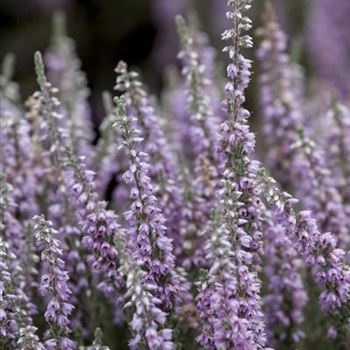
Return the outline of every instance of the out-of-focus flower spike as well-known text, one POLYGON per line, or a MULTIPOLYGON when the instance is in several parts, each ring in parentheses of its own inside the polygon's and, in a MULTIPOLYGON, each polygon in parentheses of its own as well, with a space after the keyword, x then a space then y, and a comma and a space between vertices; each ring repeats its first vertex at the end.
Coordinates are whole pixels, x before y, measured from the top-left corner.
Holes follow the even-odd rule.
POLYGON ((6 100, 12 103, 17 104, 19 99, 18 85, 13 82, 14 69, 15 63, 15 57, 13 53, 8 53, 4 58, 1 64, 0 71, 0 93, 2 101, 2 113, 6 107, 4 100, 6 100))
POLYGON ((66 271, 65 262, 63 259, 63 253, 60 241, 57 238, 57 232, 53 227, 50 221, 45 220, 44 216, 36 216, 32 219, 34 223, 35 239, 42 248, 41 259, 47 270, 42 274, 39 291, 43 296, 48 297, 48 302, 45 314, 45 319, 49 325, 49 329, 45 335, 45 346, 49 349, 61 348, 67 350, 72 350, 76 348, 75 342, 68 337, 71 332, 70 323, 70 319, 74 306, 70 303, 71 291, 68 286, 69 276, 68 271, 66 271))
POLYGON ((277 178, 285 188, 289 186, 291 182, 292 175, 290 171, 292 167, 293 157, 293 153, 290 147, 297 139, 297 128, 302 124, 302 112, 299 105, 293 85, 293 71, 291 62, 287 52, 287 39, 285 34, 280 28, 273 8, 270 2, 266 2, 263 18, 264 20, 264 26, 257 31, 258 35, 263 39, 257 52, 257 57, 261 64, 262 73, 260 76, 260 102, 262 107, 264 139, 268 147, 267 160, 269 166, 277 178))
POLYGON ((62 115, 66 119, 67 129, 73 148, 79 155, 86 155, 88 162, 92 153, 91 145, 94 138, 90 107, 87 100, 90 92, 87 87, 87 83, 85 75, 81 70, 81 64, 76 54, 74 41, 67 36, 66 23, 65 15, 61 12, 56 12, 53 17, 53 36, 51 45, 45 55, 48 76, 53 85, 59 89, 58 95, 62 103, 62 115))
POLYGON ((335 0, 331 2, 327 0, 311 1, 308 11, 308 22, 305 28, 305 48, 308 54, 310 60, 311 68, 324 83, 332 89, 336 89, 340 97, 345 100, 349 98, 350 90, 350 81, 348 78, 350 75, 349 59, 350 51, 350 45, 348 39, 348 34, 350 31, 350 24, 348 19, 350 15, 350 2, 347 0, 335 0))
POLYGON ((347 215, 348 221, 350 224, 350 112, 349 108, 338 101, 336 97, 333 97, 332 106, 327 115, 327 133, 325 138, 324 147, 327 158, 327 164, 332 171, 332 176, 336 176, 336 185, 340 194, 341 194, 347 215))
MULTIPOLYGON (((211 110, 209 102, 209 93, 206 89, 207 85, 212 85, 206 77, 206 68, 200 60, 200 54, 195 46, 196 33, 190 30, 181 16, 177 16, 176 19, 182 50, 178 55, 183 63, 182 73, 186 81, 187 107, 190 121, 188 123, 190 127, 189 137, 190 136, 192 155, 194 158, 194 179, 188 183, 183 185, 183 197, 187 199, 182 208, 182 214, 180 222, 180 234, 182 238, 183 252, 184 258, 183 263, 185 268, 190 268, 192 264, 198 267, 204 267, 203 250, 202 244, 204 237, 199 236, 204 230, 204 225, 210 215, 210 211, 215 200, 218 183, 218 175, 215 145, 216 134, 218 129, 218 123, 211 110), (189 196, 190 192, 194 192, 189 196)), ((185 180, 189 177, 184 174, 185 180)))
POLYGON ((349 226, 342 198, 336 187, 336 182, 326 164, 325 155, 321 148, 316 146, 314 142, 305 136, 304 131, 300 129, 299 136, 292 148, 296 151, 294 166, 294 173, 298 176, 299 184, 296 190, 297 194, 302 198, 304 207, 312 211, 320 227, 323 232, 333 232, 339 242, 340 247, 348 247, 350 240, 349 231, 349 226))
POLYGON ((96 328, 94 333, 94 337, 93 344, 90 346, 83 347, 79 347, 79 350, 109 350, 111 349, 107 346, 103 345, 103 333, 101 329, 102 328, 96 328))
POLYGON ((28 303, 28 298, 24 290, 25 285, 22 267, 18 264, 17 257, 11 251, 10 247, 4 239, 2 230, 1 229, 0 242, 0 329, 0 344, 5 347, 10 346, 12 348, 29 350, 29 348, 22 347, 21 344, 24 340, 24 334, 28 329, 32 329, 32 343, 36 345, 38 349, 43 350, 45 349, 35 334, 36 328, 32 326, 33 321, 31 315, 31 309, 28 303))
POLYGON ((307 303, 308 298, 301 273, 301 268, 303 264, 302 260, 298 255, 285 229, 274 216, 274 213, 270 213, 266 219, 265 236, 265 245, 264 249, 266 258, 266 265, 264 271, 267 278, 267 293, 264 298, 264 308, 269 335, 273 344, 288 348, 294 344, 298 344, 305 336, 302 327, 304 320, 304 309, 307 303))

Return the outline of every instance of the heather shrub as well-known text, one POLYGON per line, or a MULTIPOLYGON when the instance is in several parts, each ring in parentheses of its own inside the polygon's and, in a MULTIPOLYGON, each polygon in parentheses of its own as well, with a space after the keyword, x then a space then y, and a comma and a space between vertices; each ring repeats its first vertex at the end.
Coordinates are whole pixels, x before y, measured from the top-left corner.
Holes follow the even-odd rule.
MULTIPOLYGON (((177 31, 178 63, 172 70, 160 96, 154 95, 140 72, 123 61, 115 62, 115 88, 102 94, 105 118, 95 129, 88 79, 82 68, 74 40, 68 36, 63 13, 56 13, 51 43, 44 53, 35 52, 33 69, 38 89, 24 100, 14 77, 14 56, 10 54, 3 59, 0 78, 1 97, 0 162, 0 349, 92 350, 123 349, 146 350, 204 349, 209 350, 350 349, 350 92, 338 73, 328 80, 328 69, 318 76, 324 83, 316 89, 300 63, 290 54, 288 38, 271 3, 258 7, 254 0, 220 0, 225 5, 220 18, 218 6, 214 17, 226 26, 221 36, 224 56, 219 55, 193 13, 187 17, 178 14, 171 24, 159 21, 177 31), (251 91, 256 95, 258 124, 254 123, 249 101, 251 91), (258 29, 252 19, 253 11, 262 20, 258 29), (256 45, 256 56, 250 54, 256 45)), ((344 61, 346 43, 334 42, 345 75, 350 63, 344 61)), ((158 60, 167 59, 160 42, 156 47, 158 60)), ((157 3, 156 10, 172 16, 172 11, 157 3)), ((319 16, 329 8, 325 1, 319 1, 319 16)), ((325 58, 316 65, 321 72, 325 58)), ((312 21, 311 36, 318 27, 312 21)), ((179 11, 185 6, 178 0, 179 11)))

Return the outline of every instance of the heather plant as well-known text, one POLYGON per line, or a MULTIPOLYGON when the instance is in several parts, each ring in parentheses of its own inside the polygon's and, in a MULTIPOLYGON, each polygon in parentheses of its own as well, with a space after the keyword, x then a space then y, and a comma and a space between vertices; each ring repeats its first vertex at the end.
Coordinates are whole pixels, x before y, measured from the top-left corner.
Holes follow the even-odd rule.
MULTIPOLYGON (((344 79, 329 81, 340 90, 340 94, 325 87, 315 89, 303 61, 295 62, 289 48, 289 41, 271 4, 267 3, 262 13, 262 26, 255 32, 260 43, 256 53, 258 65, 248 57, 254 46, 250 33, 254 27, 252 6, 258 5, 252 0, 217 0, 212 8, 226 7, 226 13, 215 13, 214 21, 229 27, 222 34, 225 57, 221 60, 195 14, 177 16, 170 22, 176 8, 185 8, 184 2, 158 6, 156 13, 165 15, 159 21, 170 35, 167 53, 179 50, 178 57, 167 57, 156 44, 158 62, 177 62, 177 66, 167 68, 167 80, 160 93, 146 84, 149 74, 144 75, 123 61, 117 62, 114 92, 105 91, 101 97, 104 117, 99 125, 94 125, 96 106, 91 105, 89 84, 76 50, 79 46, 68 36, 63 13, 56 14, 53 19, 53 35, 43 57, 35 52, 34 65, 38 90, 23 102, 16 76, 14 55, 4 57, 0 72, 1 113, 0 120, 0 348, 6 350, 125 350, 173 350, 177 349, 234 350, 350 349, 350 115, 344 79), (256 107, 251 97, 256 95, 261 103, 256 107), (174 43, 176 29, 179 39, 174 43)), ((340 42, 333 42, 339 53, 338 61, 342 63, 347 48, 340 42)), ((317 72, 327 80, 329 72, 323 71, 321 58, 317 72)), ((327 6, 320 0, 320 11, 322 15, 327 6)), ((333 36, 339 30, 335 25, 328 34, 333 36)), ((328 22, 337 16, 336 8, 328 22)))

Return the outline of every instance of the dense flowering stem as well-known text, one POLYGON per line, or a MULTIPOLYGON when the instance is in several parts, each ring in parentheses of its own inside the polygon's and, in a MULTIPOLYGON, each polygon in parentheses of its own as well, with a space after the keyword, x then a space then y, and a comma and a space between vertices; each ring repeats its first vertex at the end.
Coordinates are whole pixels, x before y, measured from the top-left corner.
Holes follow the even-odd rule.
MULTIPOLYGON (((235 272, 226 275, 230 275, 229 288, 230 294, 226 294, 226 304, 237 303, 230 311, 230 318, 239 321, 247 329, 243 333, 237 326, 227 337, 222 326, 219 338, 213 333, 207 334, 210 340, 202 343, 209 349, 217 347, 237 349, 244 347, 248 349, 266 349, 265 325, 261 308, 260 291, 261 283, 257 275, 259 264, 262 241, 259 218, 261 209, 260 199, 254 185, 256 179, 257 163, 250 160, 249 156, 254 150, 255 136, 249 131, 248 120, 250 113, 241 106, 245 100, 244 93, 250 79, 250 70, 251 62, 241 54, 241 48, 248 48, 252 46, 252 40, 250 36, 243 33, 251 28, 251 20, 242 14, 251 7, 250 1, 229 0, 227 4, 230 8, 226 16, 233 21, 233 28, 225 31, 222 36, 223 40, 229 40, 233 43, 225 48, 232 61, 227 68, 228 81, 225 86, 226 96, 224 106, 229 119, 222 124, 218 142, 218 154, 222 176, 222 186, 218 193, 222 215, 222 225, 219 232, 227 235, 233 250, 231 268, 235 272)), ((211 293, 211 288, 209 284, 204 290, 204 294, 211 293)), ((221 272, 214 269, 214 277, 221 272)), ((214 305, 210 303, 210 308, 213 312, 214 305)), ((205 331, 202 329, 202 336, 205 337, 205 331)))
POLYGON ((120 229, 117 216, 114 212, 106 209, 107 203, 99 200, 99 196, 96 191, 94 179, 94 172, 86 169, 86 165, 81 158, 76 158, 70 149, 66 148, 67 166, 71 168, 69 185, 72 193, 75 198, 79 211, 79 226, 83 234, 82 243, 84 248, 93 253, 94 258, 89 260, 95 270, 102 273, 103 277, 98 287, 108 298, 116 304, 115 315, 116 321, 119 321, 120 315, 120 290, 123 286, 124 282, 118 271, 118 254, 114 246, 113 240, 120 229))
POLYGON ((268 147, 267 158, 267 162, 275 177, 282 183, 283 187, 290 187, 293 176, 290 171, 292 167, 294 154, 290 147, 298 139, 297 130, 302 122, 302 112, 299 107, 295 89, 293 87, 293 73, 292 66, 287 51, 287 38, 285 34, 281 29, 276 19, 271 3, 267 3, 265 7, 264 18, 264 26, 258 30, 258 34, 263 38, 257 53, 257 57, 260 62, 262 72, 259 79, 260 85, 260 102, 262 109, 264 139, 268 147))
POLYGON ((71 291, 68 286, 69 275, 65 268, 65 262, 63 259, 63 253, 60 242, 57 238, 57 232, 53 227, 51 221, 46 221, 43 216, 36 216, 33 218, 34 224, 35 238, 42 247, 41 259, 46 269, 41 278, 40 288, 39 289, 43 296, 48 297, 48 302, 45 314, 45 318, 50 327, 46 334, 45 346, 49 349, 56 350, 64 350, 75 349, 75 343, 68 337, 71 332, 69 319, 74 307, 70 302, 71 291))
POLYGON ((161 207, 167 220, 170 232, 169 233, 174 240, 175 247, 178 242, 178 232, 177 225, 179 209, 182 203, 181 193, 177 181, 178 174, 175 154, 171 148, 162 128, 161 120, 151 102, 148 95, 139 79, 138 75, 135 71, 128 72, 126 63, 121 61, 115 70, 118 75, 115 89, 124 93, 127 102, 127 106, 137 119, 137 124, 141 130, 144 138, 145 152, 149 155, 152 166, 148 170, 152 179, 157 186, 155 189, 161 207))
POLYGON ((92 151, 91 144, 94 138, 93 131, 93 126, 90 117, 91 114, 87 99, 89 95, 85 74, 81 70, 81 63, 78 58, 75 51, 75 43, 66 34, 66 20, 63 13, 59 12, 53 16, 53 36, 51 45, 45 55, 45 60, 47 64, 48 76, 52 84, 59 89, 59 97, 62 103, 62 107, 61 111, 65 118, 67 123, 67 130, 72 141, 72 146, 79 155, 84 155, 90 158, 92 151))
POLYGON ((304 321, 304 316, 303 311, 308 299, 301 273, 302 261, 295 250, 291 241, 282 225, 278 223, 272 212, 266 220, 265 235, 265 249, 266 265, 264 271, 267 278, 267 294, 264 298, 264 310, 266 314, 268 329, 274 344, 278 344, 281 349, 290 349, 294 344, 298 344, 305 335, 302 330, 302 325, 304 321))
POLYGON ((212 266, 209 270, 207 276, 201 281, 199 293, 196 299, 199 316, 203 323, 200 336, 197 338, 200 344, 206 349, 262 349, 265 341, 263 336, 259 339, 257 339, 251 329, 251 321, 240 315, 245 313, 247 308, 251 308, 251 303, 246 301, 240 295, 240 289, 245 288, 245 293, 252 295, 257 295, 260 287, 251 279, 251 275, 245 266, 236 266, 235 251, 230 238, 230 231, 227 225, 222 225, 219 211, 216 209, 210 228, 211 235, 206 247, 207 259, 212 262, 212 266))
POLYGON ((274 174, 280 179, 284 187, 291 187, 303 201, 304 207, 313 211, 323 231, 332 231, 344 246, 348 240, 346 219, 341 197, 325 161, 322 151, 311 141, 305 142, 300 139, 300 130, 302 123, 301 117, 302 113, 300 106, 296 102, 296 95, 293 87, 292 70, 291 65, 286 49, 286 39, 277 22, 271 5, 267 5, 265 13, 265 27, 259 31, 264 38, 258 53, 264 73, 261 77, 261 96, 265 122, 265 139, 270 140, 269 153, 270 165, 274 174))
MULTIPOLYGON (((310 211, 305 210, 298 213, 294 210, 293 205, 298 201, 288 194, 280 191, 274 179, 267 177, 265 172, 262 168, 261 175, 261 180, 265 193, 266 199, 278 219, 278 221, 286 230, 296 250, 310 268, 312 272, 312 275, 321 292, 319 300, 322 309, 330 315, 338 331, 346 332, 349 337, 350 291, 350 267, 346 264, 344 259, 345 253, 342 249, 337 248, 335 236, 331 232, 321 233, 318 228, 317 223, 310 211)), ((336 335, 333 329, 330 335, 336 335)))
POLYGON ((183 197, 187 199, 183 206, 180 224, 180 234, 183 241, 184 266, 188 268, 192 265, 197 266, 203 266, 203 252, 202 245, 204 237, 200 235, 206 222, 210 215, 210 211, 215 200, 218 181, 217 161, 215 147, 215 141, 218 128, 218 121, 213 115, 209 102, 209 94, 206 90, 207 86, 213 84, 206 76, 206 68, 200 60, 200 54, 195 46, 195 34, 190 31, 182 17, 178 16, 176 20, 182 48, 178 56, 183 61, 183 66, 182 73, 185 79, 186 84, 187 106, 189 117, 190 137, 192 153, 192 157, 194 157, 194 178, 191 182, 187 173, 185 176, 190 183, 186 183, 182 186, 183 192, 183 197))
POLYGON ((2 235, 0 237, 0 343, 6 350, 7 346, 17 346, 16 349, 27 349, 21 344, 30 340, 26 335, 27 331, 31 329, 32 335, 32 343, 38 347, 36 348, 42 350, 44 349, 38 338, 35 334, 36 328, 32 326, 31 309, 27 296, 24 290, 25 281, 23 274, 23 270, 16 260, 16 256, 12 253, 9 246, 2 235))
POLYGON ((128 246, 124 241, 127 237, 120 236, 115 238, 115 243, 120 256, 120 273, 126 277, 126 296, 127 302, 125 306, 126 310, 132 308, 133 314, 130 324, 133 336, 129 343, 130 348, 135 350, 140 349, 170 350, 175 349, 175 345, 172 340, 172 330, 166 326, 167 318, 168 315, 162 309, 162 300, 155 296, 158 286, 147 278, 147 273, 142 267, 142 262, 135 260, 133 253, 129 251, 128 246))
POLYGON ((159 206, 158 201, 154 193, 155 189, 149 175, 149 170, 148 155, 139 150, 141 140, 140 133, 135 124, 136 119, 127 115, 126 110, 126 103, 123 96, 120 98, 116 98, 116 122, 123 140, 121 147, 125 148, 129 162, 129 169, 124 173, 123 178, 126 183, 131 185, 130 195, 132 202, 129 210, 125 212, 125 219, 129 225, 130 245, 134 258, 146 272, 145 277, 145 283, 150 283, 156 285, 155 296, 161 300, 164 310, 170 310, 181 303, 188 295, 185 287, 181 280, 179 275, 175 268, 175 258, 173 252, 172 240, 166 235, 167 229, 165 219, 159 206))
POLYGON ((324 147, 327 158, 327 163, 332 171, 332 175, 336 177, 336 185, 340 194, 342 195, 344 205, 348 220, 350 221, 350 112, 349 108, 334 99, 333 102, 332 107, 328 113, 327 117, 327 134, 325 140, 324 147))
POLYGON ((307 138, 301 130, 299 138, 292 146, 293 149, 297 149, 297 152, 294 164, 295 168, 294 171, 300 181, 298 188, 296 191, 303 200, 304 207, 312 211, 318 224, 323 232, 333 232, 342 247, 346 247, 349 244, 350 238, 348 230, 349 226, 341 196, 337 189, 336 182, 330 171, 327 167, 324 154, 320 148, 316 147, 313 141, 307 138))
MULTIPOLYGON (((43 159, 48 154, 48 174, 46 174, 45 179, 48 183, 49 193, 46 194, 48 202, 48 217, 59 227, 60 237, 62 237, 63 248, 67 254, 67 265, 71 278, 69 281, 69 286, 73 294, 71 302, 77 305, 82 294, 79 294, 85 289, 84 295, 89 294, 89 288, 88 278, 89 272, 86 267, 86 258, 83 254, 80 241, 82 233, 78 225, 79 220, 77 207, 69 195, 69 189, 67 183, 67 176, 64 165, 65 159, 65 147, 73 142, 67 131, 66 121, 60 109, 61 104, 56 96, 58 92, 47 79, 42 58, 40 53, 36 52, 34 59, 37 78, 40 90, 34 94, 35 101, 33 102, 33 106, 37 111, 39 119, 43 159)), ((76 312, 73 319, 74 323, 78 323, 80 327, 84 330, 80 322, 81 314, 80 309, 76 308, 76 312)), ((46 164, 40 164, 44 167, 46 164)))
POLYGON ((217 121, 213 115, 209 101, 209 97, 205 88, 212 83, 206 76, 206 66, 200 61, 200 56, 195 45, 195 34, 190 31, 182 17, 178 16, 176 19, 179 36, 181 42, 182 48, 178 56, 183 63, 182 74, 185 78, 187 99, 187 107, 189 114, 191 129, 191 139, 194 156, 195 158, 204 157, 212 162, 214 167, 216 162, 216 154, 214 148, 214 142, 218 128, 217 121))
POLYGON ((328 87, 335 88, 340 93, 341 98, 348 99, 350 91, 350 82, 348 78, 350 74, 350 68, 348 63, 348 59, 350 54, 350 44, 348 40, 348 34, 350 30, 350 25, 348 20, 350 13, 350 3, 346 0, 335 0, 331 2, 326 0, 318 0, 310 3, 308 23, 306 27, 306 48, 309 53, 310 62, 321 80, 326 83, 328 87))
POLYGON ((38 207, 35 199, 36 191, 37 179, 33 170, 34 166, 33 161, 33 151, 30 136, 30 126, 24 115, 24 111, 21 109, 20 104, 17 84, 12 81, 13 67, 13 58, 7 56, 4 60, 3 67, 0 73, 1 105, 1 112, 0 119, 1 123, 0 138, 0 170, 5 175, 6 179, 14 188, 13 195, 16 202, 18 203, 16 217, 21 220, 27 220, 37 213, 38 207))

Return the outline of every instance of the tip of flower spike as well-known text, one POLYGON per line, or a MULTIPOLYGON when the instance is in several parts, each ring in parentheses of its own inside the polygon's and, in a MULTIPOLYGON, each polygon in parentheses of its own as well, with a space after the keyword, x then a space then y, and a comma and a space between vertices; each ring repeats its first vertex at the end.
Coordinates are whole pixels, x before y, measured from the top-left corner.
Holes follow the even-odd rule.
POLYGON ((14 71, 15 59, 15 58, 14 54, 10 53, 7 53, 2 62, 1 67, 0 75, 3 77, 4 77, 5 81, 8 81, 12 79, 14 71))
POLYGON ((271 1, 266 1, 265 4, 264 8, 263 17, 262 17, 265 22, 276 22, 276 14, 272 4, 271 1))
POLYGON ((38 51, 36 51, 34 55, 34 59, 35 71, 37 76, 37 80, 38 84, 42 87, 44 86, 46 82, 45 69, 43 61, 42 54, 38 51))
POLYGON ((66 15, 62 11, 59 11, 55 12, 52 18, 53 38, 53 40, 54 42, 63 37, 66 36, 66 15))
POLYGON ((176 22, 177 29, 179 33, 180 35, 180 33, 186 25, 185 19, 180 15, 176 15, 175 20, 175 24, 176 22))
POLYGON ((180 15, 177 15, 175 18, 176 25, 177 29, 178 36, 182 46, 185 46, 187 38, 188 38, 188 31, 185 19, 180 15))
POLYGON ((125 73, 127 70, 127 63, 121 60, 122 61, 119 61, 115 69, 115 72, 121 74, 121 73, 125 73))

